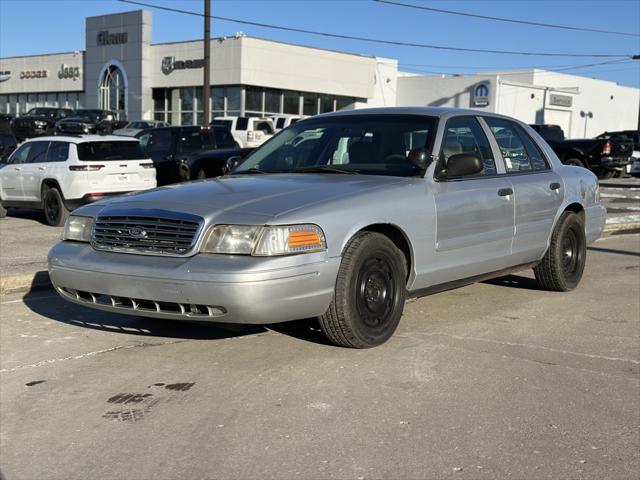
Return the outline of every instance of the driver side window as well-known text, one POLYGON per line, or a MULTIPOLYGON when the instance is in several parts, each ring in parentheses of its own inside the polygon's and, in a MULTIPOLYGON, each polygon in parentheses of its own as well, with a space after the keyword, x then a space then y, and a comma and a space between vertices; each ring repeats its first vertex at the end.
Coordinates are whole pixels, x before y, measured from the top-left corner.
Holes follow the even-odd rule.
POLYGON ((9 164, 23 164, 27 162, 31 148, 33 144, 31 143, 26 143, 17 149, 10 157, 7 162, 9 164))
POLYGON ((446 126, 441 151, 441 157, 446 164, 451 156, 458 154, 469 154, 477 156, 483 164, 483 170, 479 173, 471 176, 480 176, 495 175, 497 172, 493 155, 489 142, 479 123, 475 117, 459 117, 449 120, 446 126))

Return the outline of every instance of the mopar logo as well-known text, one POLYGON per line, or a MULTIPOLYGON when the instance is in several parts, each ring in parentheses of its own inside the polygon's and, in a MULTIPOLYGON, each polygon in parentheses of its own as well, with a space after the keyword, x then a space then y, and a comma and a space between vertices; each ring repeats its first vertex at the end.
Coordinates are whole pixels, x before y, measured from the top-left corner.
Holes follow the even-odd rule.
POLYGON ((473 106, 489 106, 489 85, 486 81, 475 86, 473 93, 473 106))
POLYGON ((147 232, 141 228, 137 227, 133 227, 129 229, 128 230, 128 234, 132 237, 138 239, 142 239, 147 237, 147 232))

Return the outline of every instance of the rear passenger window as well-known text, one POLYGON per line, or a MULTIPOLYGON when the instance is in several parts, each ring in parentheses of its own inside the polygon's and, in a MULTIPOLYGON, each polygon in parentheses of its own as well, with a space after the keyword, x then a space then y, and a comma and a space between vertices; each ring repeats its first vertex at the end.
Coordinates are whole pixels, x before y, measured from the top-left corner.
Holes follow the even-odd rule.
POLYGON ((47 161, 47 150, 50 142, 36 141, 38 142, 33 142, 29 155, 27 162, 30 163, 42 163, 47 161))
POLYGON ((508 173, 521 172, 529 172, 545 170, 549 168, 540 150, 521 127, 512 122, 501 119, 489 117, 485 117, 485 120, 491 129, 498 144, 508 173))
POLYGON ((447 124, 445 135, 442 147, 442 157, 444 158, 445 164, 451 156, 464 153, 476 155, 483 163, 483 169, 479 176, 495 175, 497 173, 492 151, 487 138, 482 128, 475 117, 459 117, 450 120, 447 124))
POLYGON ((248 118, 246 117, 238 117, 237 119, 236 126, 236 130, 247 130, 248 126, 248 118))
POLYGON ((47 155, 47 162, 63 162, 67 160, 69 148, 69 144, 65 142, 54 141, 50 143, 49 149, 47 155))

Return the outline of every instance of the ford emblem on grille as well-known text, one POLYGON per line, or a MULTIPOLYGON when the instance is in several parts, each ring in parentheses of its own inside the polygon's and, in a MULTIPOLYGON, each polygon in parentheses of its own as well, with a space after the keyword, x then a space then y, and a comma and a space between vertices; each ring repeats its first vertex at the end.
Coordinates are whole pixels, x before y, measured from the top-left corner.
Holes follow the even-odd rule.
POLYGON ((147 237, 147 232, 141 228, 137 227, 133 227, 129 229, 128 230, 128 234, 132 237, 138 239, 142 239, 147 237))

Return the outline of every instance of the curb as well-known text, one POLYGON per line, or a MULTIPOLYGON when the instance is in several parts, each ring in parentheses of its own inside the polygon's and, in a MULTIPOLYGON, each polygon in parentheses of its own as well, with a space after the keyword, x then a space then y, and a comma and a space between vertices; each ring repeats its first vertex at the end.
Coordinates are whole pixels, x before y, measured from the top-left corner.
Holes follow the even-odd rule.
MULTIPOLYGON (((8 276, 0 278, 0 295, 4 295, 14 293, 27 292, 50 289, 53 287, 47 270, 35 272, 34 274, 28 274, 8 276)), ((605 225, 603 233, 608 235, 625 232, 631 230, 640 230, 640 222, 627 222, 625 223, 610 223, 605 225)))

